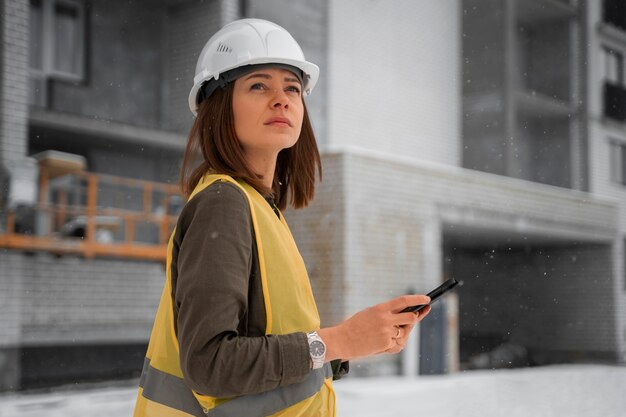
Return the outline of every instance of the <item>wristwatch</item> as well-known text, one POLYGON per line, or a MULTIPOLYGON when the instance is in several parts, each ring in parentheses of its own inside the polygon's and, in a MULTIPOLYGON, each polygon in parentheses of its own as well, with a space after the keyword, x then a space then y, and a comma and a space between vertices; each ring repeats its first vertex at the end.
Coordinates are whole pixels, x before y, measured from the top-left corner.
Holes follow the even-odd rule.
POLYGON ((326 346, 317 332, 311 332, 307 334, 309 349, 310 356, 312 363, 312 369, 317 369, 322 368, 325 362, 326 346))

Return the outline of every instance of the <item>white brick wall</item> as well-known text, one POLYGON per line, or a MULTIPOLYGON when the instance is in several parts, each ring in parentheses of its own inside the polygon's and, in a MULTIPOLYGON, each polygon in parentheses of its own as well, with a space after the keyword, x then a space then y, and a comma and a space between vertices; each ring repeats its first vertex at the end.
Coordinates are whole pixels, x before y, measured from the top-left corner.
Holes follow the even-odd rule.
POLYGON ((107 344, 144 342, 148 340, 165 277, 165 272, 161 263, 105 259, 85 259, 72 256, 56 257, 46 253, 39 253, 30 257, 20 254, 11 256, 24 257, 21 272, 20 316, 17 321, 22 327, 20 344, 24 346, 36 346, 49 344, 86 343, 100 343, 107 344))
POLYGON ((305 262, 313 290, 323 326, 335 325, 347 317, 349 313, 346 309, 344 295, 348 285, 346 269, 347 237, 345 231, 347 196, 344 180, 345 176, 345 163, 341 155, 323 155, 324 166, 323 181, 316 189, 316 196, 311 205, 305 209, 295 211, 291 209, 284 213, 305 262))
POLYGON ((454 0, 434 1, 398 1, 370 0, 365 3, 355 0, 329 0, 328 65, 328 142, 331 146, 350 145, 454 165, 460 165, 460 14, 460 3, 454 0))
POLYGON ((26 156, 27 144, 28 60, 28 50, 29 35, 28 31, 29 17, 29 0, 15 0, 2 2, 1 26, 2 40, 0 61, 2 65, 0 72, 0 162, 19 159, 26 156))
MULTIPOLYGON (((0 185, 10 184, 2 175, 9 161, 18 165, 27 154, 28 79, 29 7, 29 0, 13 0, 0 3, 0 65, 0 185)), ((17 388, 20 373, 19 348, 21 338, 22 284, 21 270, 23 259, 0 248, 0 390, 17 388)), ((0 204, 4 202, 6 190, 0 190, 0 204)))
POLYGON ((0 349, 19 345, 21 341, 22 330, 21 321, 21 313, 23 309, 23 280, 22 276, 23 258, 20 254, 10 251, 0 249, 0 317, 2 318, 0 322, 0 349))
MULTIPOLYGON (((466 245, 496 246, 508 241, 518 249, 526 246, 542 249, 553 257, 541 265, 527 269, 520 257, 502 260, 498 267, 478 268, 482 272, 490 272, 489 278, 506 280, 511 275, 520 280, 530 280, 525 292, 513 295, 515 299, 534 292, 535 287, 546 290, 545 302, 550 303, 553 297, 561 301, 545 312, 538 303, 532 320, 538 327, 544 317, 564 327, 555 339, 546 329, 540 343, 542 349, 559 350, 570 344, 570 350, 602 351, 618 355, 621 349, 616 344, 619 332, 614 286, 623 279, 613 273, 611 254, 618 237, 614 226, 619 211, 612 201, 575 191, 453 167, 392 156, 383 157, 379 153, 349 148, 337 153, 326 153, 324 157, 325 179, 318 196, 309 209, 288 214, 291 227, 307 264, 324 325, 333 324, 363 308, 402 294, 409 288, 425 293, 442 281, 443 243, 444 236, 454 236, 466 245), (542 283, 536 273, 545 270, 553 274, 551 284, 542 283), (594 304, 593 308, 579 310, 585 302, 594 304)), ((397 359, 390 357, 367 362, 383 368, 397 359)), ((468 269, 471 278, 471 266, 461 264, 461 269, 468 269)), ((506 303, 500 302, 499 309, 506 309, 506 303)), ((497 291, 487 294, 497 298, 497 291)))

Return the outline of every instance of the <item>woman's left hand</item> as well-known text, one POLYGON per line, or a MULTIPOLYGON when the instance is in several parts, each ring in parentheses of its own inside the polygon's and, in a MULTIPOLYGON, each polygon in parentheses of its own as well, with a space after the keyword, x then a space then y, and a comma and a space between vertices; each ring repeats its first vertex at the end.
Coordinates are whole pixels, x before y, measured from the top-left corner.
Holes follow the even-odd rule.
MULTIPOLYGON (((404 349, 407 343, 410 336, 411 332, 417 323, 411 325, 399 326, 399 336, 393 339, 396 341, 395 345, 385 351, 385 353, 393 354, 398 353, 404 349)), ((416 313, 414 313, 418 315, 418 322, 428 315, 431 309, 431 306, 428 306, 416 313)))

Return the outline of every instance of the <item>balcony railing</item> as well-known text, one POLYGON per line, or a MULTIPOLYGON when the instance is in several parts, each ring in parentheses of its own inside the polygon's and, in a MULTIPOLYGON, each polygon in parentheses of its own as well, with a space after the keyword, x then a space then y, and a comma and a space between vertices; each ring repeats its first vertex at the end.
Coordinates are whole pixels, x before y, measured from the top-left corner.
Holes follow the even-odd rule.
POLYGON ((605 82, 604 89, 604 115, 609 118, 622 122, 626 122, 626 88, 623 86, 605 82))
POLYGON ((167 242, 184 201, 176 186, 167 184, 82 172, 73 173, 52 178, 44 169, 40 175, 38 204, 31 206, 23 206, 0 212, 0 247, 32 251, 47 251, 59 255, 70 253, 91 257, 100 256, 158 260, 165 260, 167 242))

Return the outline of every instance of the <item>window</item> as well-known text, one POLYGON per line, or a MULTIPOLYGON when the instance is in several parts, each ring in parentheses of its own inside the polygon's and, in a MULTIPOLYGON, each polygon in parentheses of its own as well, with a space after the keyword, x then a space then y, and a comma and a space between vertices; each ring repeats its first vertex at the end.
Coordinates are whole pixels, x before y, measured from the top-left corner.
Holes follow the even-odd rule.
POLYGON ((622 30, 626 30, 626 2, 623 0, 604 0, 603 5, 603 21, 616 27, 622 30))
POLYGON ((622 185, 626 185, 626 143, 624 143, 614 139, 610 139, 610 154, 611 180, 622 185))
POLYGON ((50 79, 70 81, 82 81, 84 77, 84 60, 85 40, 84 31, 85 18, 84 5, 76 0, 30 0, 30 54, 31 104, 45 106, 47 102, 47 84, 50 79))
POLYGON ((603 47, 604 57, 604 77, 606 82, 616 85, 623 86, 624 84, 624 59, 623 54, 612 49, 607 47, 603 47))
POLYGON ((603 95, 604 116, 608 118, 622 123, 626 122, 626 83, 624 71, 624 54, 606 46, 602 50, 604 55, 603 64, 603 74, 604 78, 603 95))

